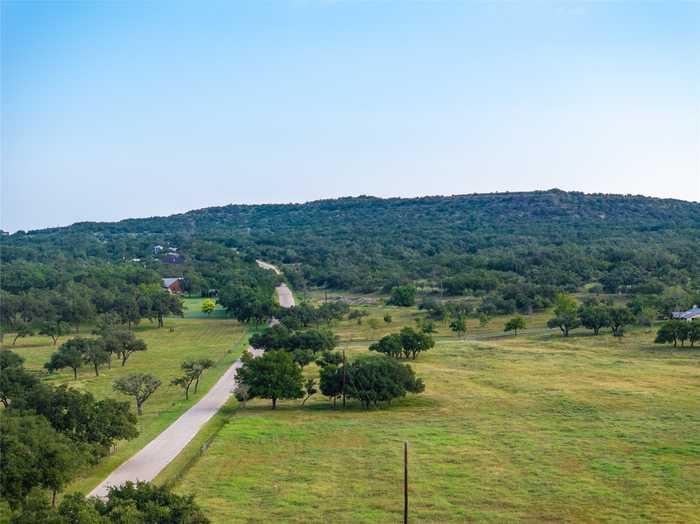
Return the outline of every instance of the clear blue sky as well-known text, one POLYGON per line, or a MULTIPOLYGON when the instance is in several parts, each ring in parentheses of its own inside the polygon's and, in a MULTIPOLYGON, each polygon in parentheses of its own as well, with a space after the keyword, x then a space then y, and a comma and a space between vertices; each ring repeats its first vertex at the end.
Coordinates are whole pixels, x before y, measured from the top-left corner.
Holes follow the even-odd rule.
POLYGON ((509 3, 296 0, 261 2, 78 2, 2 2, 2 229, 11 230, 163 214, 228 203, 292 202, 347 195, 403 196, 557 188, 590 192, 617 192, 700 200, 700 3, 525 2, 509 3))

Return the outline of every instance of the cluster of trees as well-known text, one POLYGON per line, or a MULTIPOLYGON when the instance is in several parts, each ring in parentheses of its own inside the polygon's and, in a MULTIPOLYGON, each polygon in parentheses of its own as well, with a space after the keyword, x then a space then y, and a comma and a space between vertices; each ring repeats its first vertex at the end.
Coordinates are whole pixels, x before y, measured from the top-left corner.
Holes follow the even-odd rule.
POLYGON ((275 316, 279 321, 290 329, 297 329, 323 326, 330 327, 333 323, 343 319, 347 315, 351 314, 349 304, 339 301, 333 301, 331 302, 325 302, 317 306, 306 303, 302 303, 292 308, 280 308, 275 312, 275 316))
POLYGON ((232 316, 241 322, 247 323, 252 322, 259 324, 271 317, 276 309, 273 300, 273 287, 268 288, 264 287, 254 287, 238 284, 229 284, 219 292, 218 301, 220 305, 224 307, 228 314, 232 316))
MULTIPOLYGON (((83 231, 90 226, 82 224, 77 231, 56 230, 17 234, 0 238, 0 261, 4 269, 0 276, 0 334, 13 333, 14 339, 35 334, 46 335, 54 340, 72 331, 79 332, 82 324, 91 323, 104 314, 114 315, 129 328, 146 319, 163 326, 165 316, 182 314, 182 301, 162 288, 161 278, 182 274, 185 292, 214 296, 224 289, 224 301, 234 301, 236 293, 227 288, 233 283, 264 298, 263 303, 271 304, 272 291, 280 279, 274 273, 258 268, 253 258, 241 256, 236 249, 224 242, 204 240, 186 235, 165 235, 161 232, 137 234, 105 234, 83 231), (153 255, 154 244, 169 246, 178 245, 184 262, 175 266, 163 262, 153 255)), ((241 314, 247 320, 254 317, 264 318, 269 311, 241 314)))
POLYGON ((684 320, 676 319, 664 322, 659 328, 655 339, 655 343, 672 343, 673 347, 677 347, 679 343, 682 348, 687 340, 689 343, 690 347, 694 347, 695 343, 700 341, 700 322, 696 321, 689 322, 684 320))
POLYGON ((163 326, 165 317, 169 315, 183 315, 183 307, 181 299, 161 288, 160 284, 138 284, 116 294, 104 289, 91 290, 81 285, 71 285, 48 291, 33 289, 14 295, 3 291, 0 301, 0 322, 3 332, 14 332, 13 346, 19 338, 38 334, 50 337, 55 345, 60 337, 74 331, 79 334, 81 325, 88 322, 100 322, 106 315, 112 324, 122 324, 130 330, 144 319, 156 322, 159 327, 163 326))
POLYGON ((390 299, 389 299, 387 304, 405 307, 413 306, 416 301, 416 294, 417 290, 415 286, 410 284, 396 286, 391 289, 390 299))
POLYGON ((253 288, 235 284, 226 287, 219 294, 218 301, 230 315, 242 322, 259 324, 272 317, 276 318, 283 324, 291 329, 297 329, 325 325, 329 326, 334 322, 340 320, 351 311, 347 303, 341 302, 329 302, 316 306, 306 303, 302 303, 292 308, 282 308, 274 302, 274 287, 263 287, 253 288))
POLYGON ((75 337, 62 344, 56 352, 51 355, 50 359, 44 366, 50 373, 66 368, 72 369, 75 380, 78 376, 78 370, 85 364, 93 367, 95 376, 99 376, 100 366, 107 365, 111 366, 112 356, 117 355, 123 367, 133 353, 147 351, 147 345, 143 340, 136 338, 132 332, 122 329, 108 322, 98 324, 96 332, 100 336, 96 338, 75 337))
POLYGON ((629 306, 617 305, 610 303, 600 303, 596 299, 592 299, 581 305, 571 296, 564 294, 560 294, 555 298, 554 317, 547 322, 547 326, 551 328, 559 328, 563 336, 568 336, 571 330, 581 326, 592 330, 594 335, 598 335, 603 328, 609 328, 614 336, 623 336, 625 326, 638 322, 643 322, 629 306))
POLYGON ((251 346, 268 351, 284 351, 290 353, 293 360, 302 368, 312 362, 317 354, 333 350, 337 343, 337 338, 328 328, 294 330, 290 329, 284 324, 280 323, 253 335, 250 340, 251 346))
POLYGON ((337 399, 342 398, 344 407, 347 399, 357 399, 365 409, 403 397, 408 393, 420 393, 425 389, 421 379, 416 377, 411 367, 387 356, 375 357, 361 357, 347 363, 340 352, 326 352, 316 361, 320 367, 320 382, 317 388, 315 379, 304 379, 301 368, 287 352, 277 350, 266 352, 257 359, 247 353, 243 356, 243 364, 237 375, 238 383, 236 395, 239 400, 244 401, 254 398, 270 399, 274 410, 279 399, 303 399, 303 403, 319 390, 332 401, 335 407, 337 399))
POLYGON ((372 405, 376 406, 380 403, 388 403, 397 398, 402 398, 408 393, 420 393, 424 391, 425 387, 421 379, 415 376, 413 369, 407 364, 402 364, 395 359, 387 356, 375 357, 363 356, 349 362, 322 364, 320 374, 320 392, 332 401, 335 407, 337 399, 342 399, 343 407, 347 398, 359 400, 366 410, 372 405))
POLYGON ((376 350, 386 354, 382 356, 345 362, 344 354, 334 350, 338 340, 329 329, 317 329, 293 330, 282 324, 276 324, 251 337, 251 346, 265 350, 261 357, 255 358, 247 352, 242 358, 243 364, 237 375, 237 398, 242 401, 255 397, 270 399, 274 410, 279 399, 303 399, 303 403, 319 390, 335 402, 338 397, 358 399, 365 408, 403 396, 409 392, 418 393, 423 390, 423 383, 416 378, 410 366, 400 364, 395 360, 403 355, 408 358, 433 347, 434 343, 430 336, 407 327, 401 333, 384 337, 376 350), (304 366, 314 361, 320 367, 319 386, 314 378, 304 379, 302 372, 304 366), (383 351, 389 339, 398 341, 398 352, 383 351))
POLYGON ((191 496, 174 494, 169 488, 144 482, 126 482, 124 485, 110 489, 105 500, 93 498, 87 499, 80 493, 73 493, 64 497, 58 507, 52 507, 51 503, 40 493, 33 493, 21 509, 12 516, 9 524, 142 524, 206 524, 210 522, 191 496))
POLYGON ((100 461, 119 440, 137 437, 136 420, 127 403, 111 399, 95 400, 91 394, 63 386, 53 387, 42 382, 23 367, 23 359, 9 350, 1 350, 0 355, 0 400, 4 407, 0 415, 0 483, 3 487, 1 496, 14 510, 26 504, 28 495, 35 490, 49 490, 54 500, 57 492, 73 479, 82 465, 100 461))
POLYGON ((399 333, 394 333, 383 337, 378 341, 369 346, 369 350, 383 354, 396 359, 404 358, 408 359, 409 357, 415 360, 417 354, 428 350, 434 347, 435 343, 432 337, 427 333, 423 331, 417 331, 412 328, 407 326, 402 329, 399 333))

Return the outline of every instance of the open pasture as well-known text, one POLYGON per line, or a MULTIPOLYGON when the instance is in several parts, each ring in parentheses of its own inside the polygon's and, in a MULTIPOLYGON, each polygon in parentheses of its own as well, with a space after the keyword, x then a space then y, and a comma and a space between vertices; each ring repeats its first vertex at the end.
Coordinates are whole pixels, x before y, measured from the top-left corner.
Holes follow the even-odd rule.
MULTIPOLYGON (((176 485, 180 493, 193 493, 214 522, 400 522, 402 503, 402 444, 409 442, 411 522, 697 522, 700 499, 700 349, 674 350, 653 345, 651 334, 639 329, 618 340, 608 335, 595 337, 582 333, 565 339, 551 333, 486 340, 442 341, 412 364, 426 383, 426 391, 377 410, 363 411, 354 402, 347 411, 332 408, 319 394, 301 408, 298 402, 286 401, 273 413, 268 401, 254 400, 226 421, 201 457, 187 470, 176 485)), ((367 351, 354 343, 348 352, 351 356, 367 351)), ((306 374, 316 374, 313 364, 306 374)))

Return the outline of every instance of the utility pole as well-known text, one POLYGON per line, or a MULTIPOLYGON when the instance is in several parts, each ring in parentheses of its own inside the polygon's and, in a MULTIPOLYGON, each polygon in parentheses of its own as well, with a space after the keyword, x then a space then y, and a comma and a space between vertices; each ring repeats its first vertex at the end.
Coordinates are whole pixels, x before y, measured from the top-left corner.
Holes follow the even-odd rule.
POLYGON ((346 388, 346 361, 345 350, 344 348, 342 353, 343 357, 343 365, 342 388, 342 406, 344 410, 346 406, 346 396, 345 392, 346 388))
POLYGON ((408 457, 407 452, 408 446, 407 442, 404 442, 404 516, 403 520, 404 524, 408 524, 408 457))

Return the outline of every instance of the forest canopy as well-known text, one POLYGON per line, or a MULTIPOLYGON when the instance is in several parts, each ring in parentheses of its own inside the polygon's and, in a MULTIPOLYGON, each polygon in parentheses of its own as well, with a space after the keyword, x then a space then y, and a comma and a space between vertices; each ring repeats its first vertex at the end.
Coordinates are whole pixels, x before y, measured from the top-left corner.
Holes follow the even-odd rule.
POLYGON ((16 233, 2 238, 2 291, 15 295, 38 289, 52 300, 51 292, 80 296, 87 286, 95 296, 91 302, 98 311, 106 309, 105 301, 119 302, 120 287, 152 285, 162 276, 184 276, 185 291, 200 294, 235 286, 253 289, 256 294, 271 289, 279 278, 254 266, 256 257, 282 265, 286 277, 295 288, 316 287, 387 293, 398 286, 413 284, 421 291, 435 291, 447 296, 483 296, 483 313, 526 311, 550 306, 557 292, 571 292, 587 286, 605 293, 658 294, 674 286, 692 293, 700 287, 700 203, 635 196, 578 193, 554 190, 523 193, 478 194, 444 197, 390 198, 359 197, 317 201, 303 204, 236 205, 208 208, 172 216, 125 220, 114 223, 79 223, 68 227, 16 233), (175 265, 153 250, 156 245, 178 251, 175 265))

